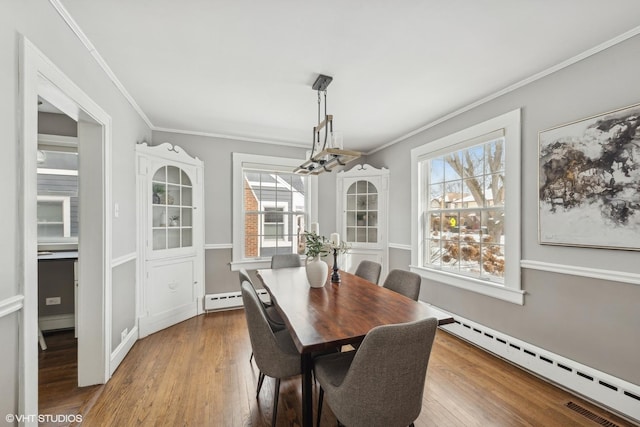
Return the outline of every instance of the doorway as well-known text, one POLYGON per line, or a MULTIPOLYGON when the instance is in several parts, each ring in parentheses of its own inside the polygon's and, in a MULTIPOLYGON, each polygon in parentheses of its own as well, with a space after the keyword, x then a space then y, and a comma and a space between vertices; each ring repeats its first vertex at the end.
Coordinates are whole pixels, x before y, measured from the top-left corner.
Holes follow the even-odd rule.
POLYGON ((20 212, 21 222, 21 277, 20 283, 24 297, 24 305, 20 320, 19 411, 24 414, 38 414, 38 327, 37 200, 37 137, 38 133, 37 98, 41 97, 78 122, 79 157, 83 160, 78 167, 80 201, 78 253, 81 262, 78 268, 78 386, 104 383, 109 377, 109 360, 111 313, 110 297, 111 291, 110 246, 111 226, 109 207, 111 202, 110 185, 111 120, 108 115, 81 90, 26 38, 20 39, 20 97, 22 118, 21 139, 21 162, 22 166, 20 212))

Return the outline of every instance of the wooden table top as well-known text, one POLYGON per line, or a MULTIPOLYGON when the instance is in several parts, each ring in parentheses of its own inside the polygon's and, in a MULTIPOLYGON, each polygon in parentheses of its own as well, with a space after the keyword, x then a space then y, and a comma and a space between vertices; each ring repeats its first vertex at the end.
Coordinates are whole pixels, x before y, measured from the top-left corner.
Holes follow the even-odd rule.
POLYGON ((451 316, 423 303, 416 302, 402 295, 372 283, 355 275, 341 271, 341 284, 331 283, 328 278, 325 286, 318 288, 311 288, 307 282, 305 267, 268 270, 257 270, 259 276, 291 333, 297 348, 302 353, 313 352, 359 342, 374 327, 387 324, 403 323, 430 317, 438 317, 439 325, 454 322, 451 316))

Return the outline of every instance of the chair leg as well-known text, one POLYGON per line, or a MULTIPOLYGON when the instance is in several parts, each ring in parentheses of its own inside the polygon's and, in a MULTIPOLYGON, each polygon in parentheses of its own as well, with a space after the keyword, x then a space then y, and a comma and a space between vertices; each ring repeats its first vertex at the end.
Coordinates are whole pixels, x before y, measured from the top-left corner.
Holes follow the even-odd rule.
POLYGON ((277 411, 278 399, 279 395, 280 383, 280 378, 278 378, 277 380, 276 378, 276 383, 274 393, 274 401, 272 417, 272 427, 276 427, 277 411))
POLYGON ((261 372, 260 371, 259 376, 257 388, 256 398, 258 398, 265 376, 265 374, 261 372))
POLYGON ((324 391, 322 387, 320 387, 319 392, 318 402, 317 415, 317 420, 316 427, 319 427, 321 422, 321 415, 323 403, 324 391))

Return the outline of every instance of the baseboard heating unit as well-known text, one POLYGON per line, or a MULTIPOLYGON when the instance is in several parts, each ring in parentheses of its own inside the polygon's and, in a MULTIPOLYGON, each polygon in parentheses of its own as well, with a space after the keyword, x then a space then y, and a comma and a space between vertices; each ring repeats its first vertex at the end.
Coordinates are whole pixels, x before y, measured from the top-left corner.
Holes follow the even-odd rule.
POLYGON ((487 327, 454 315, 455 323, 441 326, 441 328, 469 342, 544 378, 566 389, 570 390, 614 411, 631 421, 640 422, 640 387, 624 380, 594 369, 491 329, 487 327))
MULTIPOLYGON (((205 295, 204 309, 207 311, 224 310, 236 309, 243 306, 242 297, 240 291, 233 292, 212 294, 205 295)), ((257 289, 257 292, 262 301, 269 303, 270 299, 268 292, 264 289, 257 289)))

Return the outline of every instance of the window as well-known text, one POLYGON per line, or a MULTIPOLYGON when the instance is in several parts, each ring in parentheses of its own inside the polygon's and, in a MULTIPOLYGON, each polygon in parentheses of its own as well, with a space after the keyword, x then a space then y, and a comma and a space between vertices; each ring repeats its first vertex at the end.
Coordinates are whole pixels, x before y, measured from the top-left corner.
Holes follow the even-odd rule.
POLYGON ((78 159, 76 138, 43 135, 39 135, 37 178, 37 218, 38 242, 41 248, 50 249, 57 249, 63 247, 60 245, 76 245, 78 240, 78 159))
POLYGON ((517 110, 412 150, 412 191, 414 196, 412 258, 413 269, 424 276, 437 281, 521 304, 523 300, 520 282, 520 213, 520 112, 517 110))
POLYGON ((268 267, 272 255, 280 253, 302 253, 304 249, 304 238, 302 234, 306 224, 315 219, 316 177, 296 175, 291 172, 300 162, 299 160, 234 153, 233 160, 234 198, 233 233, 233 257, 232 267, 241 268, 261 268, 268 267))

